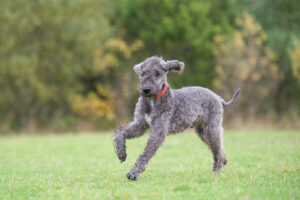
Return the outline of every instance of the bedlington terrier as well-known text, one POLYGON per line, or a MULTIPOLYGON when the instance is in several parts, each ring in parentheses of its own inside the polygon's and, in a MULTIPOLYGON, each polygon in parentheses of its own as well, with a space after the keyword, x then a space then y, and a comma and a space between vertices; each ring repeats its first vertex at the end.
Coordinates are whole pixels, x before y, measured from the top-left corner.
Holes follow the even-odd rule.
POLYGON ((126 126, 117 130, 115 136, 115 149, 118 157, 122 164, 126 159, 126 147, 125 140, 135 138, 141 136, 150 126, 151 132, 146 147, 127 176, 128 179, 137 180, 139 174, 145 170, 148 163, 165 139, 166 135, 181 132, 190 127, 194 127, 196 132, 201 139, 208 145, 212 152, 214 160, 213 168, 213 172, 219 173, 223 165, 227 163, 223 147, 223 130, 222 126, 223 116, 223 107, 232 104, 238 95, 240 90, 236 91, 233 97, 229 102, 225 102, 222 98, 208 89, 200 87, 186 87, 179 89, 171 89, 167 82, 167 72, 172 71, 183 72, 184 67, 184 63, 176 60, 165 61, 160 57, 154 56, 147 59, 141 63, 134 66, 134 70, 139 76, 140 81, 138 88, 140 96, 136 105, 134 115, 134 121, 130 123, 126 126))

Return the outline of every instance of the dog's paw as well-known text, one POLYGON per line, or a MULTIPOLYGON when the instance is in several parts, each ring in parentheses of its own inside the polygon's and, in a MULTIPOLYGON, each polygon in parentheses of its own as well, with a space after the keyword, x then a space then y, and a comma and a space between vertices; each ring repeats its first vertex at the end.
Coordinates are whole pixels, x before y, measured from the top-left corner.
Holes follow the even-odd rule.
POLYGON ((127 157, 127 153, 124 151, 122 152, 120 152, 117 154, 119 159, 121 163, 125 161, 127 157))
POLYGON ((219 160, 215 162, 214 163, 213 167, 213 171, 215 174, 219 174, 220 173, 223 166, 224 165, 228 164, 227 163, 227 160, 224 158, 219 160))
POLYGON ((213 173, 217 175, 219 175, 221 173, 221 169, 219 169, 213 168, 213 173))
POLYGON ((138 173, 130 172, 125 176, 130 180, 132 180, 136 181, 138 178, 139 174, 138 173))
POLYGON ((118 143, 116 143, 116 153, 121 163, 125 161, 127 157, 127 155, 125 145, 118 143))

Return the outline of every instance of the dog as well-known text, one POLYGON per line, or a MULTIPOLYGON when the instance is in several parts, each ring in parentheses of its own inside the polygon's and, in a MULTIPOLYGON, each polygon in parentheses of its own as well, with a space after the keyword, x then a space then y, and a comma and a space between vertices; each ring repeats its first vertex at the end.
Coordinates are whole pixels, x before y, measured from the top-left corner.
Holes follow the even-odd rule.
POLYGON ((141 136, 148 128, 152 129, 146 146, 143 153, 139 157, 134 166, 127 175, 127 178, 131 180, 137 180, 140 174, 145 170, 148 163, 158 149, 163 143, 167 135, 182 132, 188 128, 193 127, 198 135, 209 147, 212 152, 214 160, 213 168, 213 172, 219 173, 223 165, 227 164, 223 146, 223 129, 222 125, 223 117, 223 106, 227 106, 232 104, 238 96, 240 89, 236 91, 232 99, 228 102, 210 90, 202 87, 186 87, 179 89, 171 89, 167 82, 167 72, 172 71, 182 73, 184 69, 184 63, 177 60, 165 61, 160 57, 153 56, 134 66, 134 70, 139 76, 140 81, 138 88, 140 96, 136 105, 134 115, 134 120, 125 127, 121 127, 116 131, 114 140, 116 153, 122 164, 126 159, 126 139, 131 139, 141 136))

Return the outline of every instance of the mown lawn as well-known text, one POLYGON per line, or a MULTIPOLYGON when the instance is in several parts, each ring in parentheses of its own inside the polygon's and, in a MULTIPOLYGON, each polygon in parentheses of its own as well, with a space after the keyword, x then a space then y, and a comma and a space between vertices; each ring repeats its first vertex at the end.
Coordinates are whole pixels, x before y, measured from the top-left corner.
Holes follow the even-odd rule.
POLYGON ((212 163, 212 156, 208 149, 195 134, 187 133, 167 137, 163 146, 149 164, 147 169, 139 178, 137 182, 129 181, 125 176, 132 166, 146 143, 147 135, 135 140, 128 141, 127 146, 128 157, 126 163, 120 164, 114 152, 112 141, 112 134, 74 134, 52 135, 32 135, 4 136, 0 137, 0 199, 128 199, 275 199, 300 199, 300 131, 227 131, 224 137, 228 163, 219 176, 213 175, 211 171, 212 163))

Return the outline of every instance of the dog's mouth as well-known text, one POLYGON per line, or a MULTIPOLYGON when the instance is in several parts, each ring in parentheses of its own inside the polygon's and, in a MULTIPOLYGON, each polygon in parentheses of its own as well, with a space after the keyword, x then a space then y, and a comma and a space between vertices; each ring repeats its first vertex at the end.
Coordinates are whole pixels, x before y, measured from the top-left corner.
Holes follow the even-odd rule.
POLYGON ((140 94, 144 97, 151 98, 149 97, 154 97, 154 94, 148 94, 142 93, 140 94))

